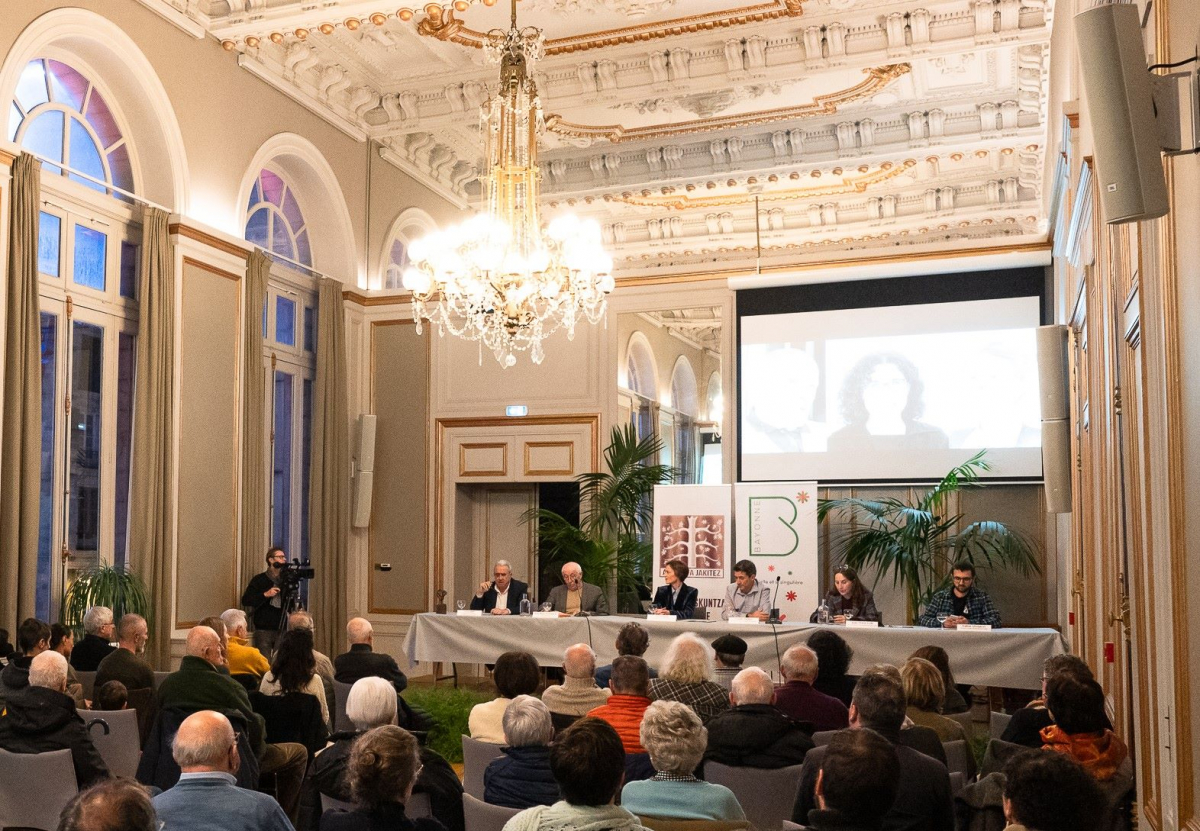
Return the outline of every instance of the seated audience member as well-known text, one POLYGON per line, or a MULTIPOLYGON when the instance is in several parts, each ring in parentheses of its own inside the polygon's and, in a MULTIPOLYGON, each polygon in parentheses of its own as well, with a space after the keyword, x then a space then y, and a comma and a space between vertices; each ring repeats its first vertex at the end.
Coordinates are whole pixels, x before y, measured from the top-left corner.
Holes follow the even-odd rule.
MULTIPOLYGON (((536 806, 523 811, 507 822, 504 831, 555 831, 559 829, 602 829, 606 831, 643 831, 637 818, 625 808, 615 805, 625 773, 625 752, 622 741, 612 726, 602 720, 588 717, 576 722, 561 733, 552 746, 550 759, 551 769, 563 799, 550 806, 536 806)), ((640 658, 625 656, 616 661, 642 662, 640 658)), ((618 662, 614 669, 614 681, 620 675, 620 666, 618 662)))
POLYGON ((945 693, 941 674, 931 662, 920 658, 908 658, 901 671, 907 703, 906 716, 914 724, 932 729, 942 742, 966 740, 965 730, 960 723, 942 716, 939 712, 945 693))
POLYGON ((666 584, 658 589, 654 597, 653 604, 656 608, 655 613, 664 615, 673 614, 680 619, 693 619, 698 598, 698 589, 686 586, 684 582, 688 575, 689 569, 686 563, 678 559, 673 559, 664 566, 664 577, 666 584))
POLYGON ((726 620, 735 615, 743 615, 765 621, 769 618, 771 605, 771 587, 756 579, 757 570, 754 562, 747 559, 736 562, 733 568, 735 582, 728 586, 724 600, 721 618, 726 620))
POLYGON ((1079 678, 1071 674, 1061 673, 1047 683, 1046 706, 1055 722, 1042 730, 1043 747, 1069 756, 1077 762, 1100 783, 1103 790, 1113 799, 1122 796, 1132 782, 1132 766, 1127 747, 1113 731, 1105 726, 1107 722, 1104 711, 1104 694, 1099 684, 1093 680, 1079 678))
POLYGON ((511 566, 507 560, 498 560, 493 567, 493 581, 482 581, 470 604, 471 609, 484 611, 493 615, 519 615, 521 598, 528 595, 528 584, 513 579, 511 566))
MULTIPOLYGON (((359 736, 376 727, 395 724, 398 713, 398 699, 393 686, 385 679, 372 676, 355 681, 347 697, 346 713, 356 729, 336 733, 331 737, 330 744, 315 755, 311 766, 310 779, 317 792, 345 802, 353 801, 348 774, 348 764, 354 742, 359 736)), ((451 831, 463 831, 462 784, 452 766, 437 752, 427 747, 419 747, 421 766, 413 793, 424 793, 429 796, 432 814, 451 831)), ((305 805, 311 805, 319 816, 319 797, 310 790, 305 796, 305 805)))
POLYGON ((555 587, 550 591, 546 600, 552 604, 552 609, 564 617, 599 615, 609 615, 609 607, 606 595, 600 587, 583 581, 582 567, 576 562, 567 562, 562 568, 561 573, 563 584, 555 587))
POLYGON ((357 808, 353 811, 330 810, 323 814, 320 824, 321 831, 443 831, 444 825, 436 819, 424 818, 413 820, 405 816, 405 806, 413 791, 421 764, 418 755, 418 743, 411 733, 397 726, 387 725, 371 729, 355 740, 348 762, 349 782, 357 808))
POLYGON ((65 749, 70 749, 77 782, 82 789, 109 776, 109 771, 89 736, 83 719, 79 714, 72 699, 66 693, 67 661, 59 652, 44 650, 30 661, 26 686, 13 691, 6 702, 7 713, 0 721, 0 748, 12 753, 33 754, 65 749))
POLYGON ((227 631, 227 659, 230 673, 236 675, 250 675, 261 677, 270 670, 270 661, 256 648, 250 645, 247 616, 243 610, 230 608, 223 612, 220 617, 227 631))
POLYGON ((642 754, 646 752, 640 741, 640 728, 644 713, 651 702, 649 695, 650 680, 648 668, 643 658, 632 656, 620 656, 614 660, 610 686, 612 693, 607 703, 589 712, 588 717, 600 719, 612 726, 620 738, 627 754, 642 754))
POLYGON ((484 771, 484 801, 490 804, 511 808, 523 809, 539 805, 552 805, 560 799, 559 792, 550 767, 550 743, 554 736, 554 728, 549 711, 544 703, 528 694, 515 697, 505 711, 503 718, 505 745, 502 756, 493 760, 484 771))
POLYGON ((752 667, 741 671, 734 680, 730 698, 733 708, 714 717, 707 726, 709 742, 703 759, 730 766, 774 769, 801 764, 814 744, 809 734, 798 721, 782 713, 774 704, 776 692, 770 677, 760 668, 752 667))
MULTIPOLYGON (((1044 703, 1049 680, 1059 674, 1069 674, 1081 679, 1094 680, 1093 673, 1085 662, 1076 655, 1063 654, 1047 658, 1043 665, 1041 696, 1015 712, 1001 737, 1002 741, 1040 749, 1042 745, 1041 730, 1054 723, 1044 703)), ((1105 729, 1111 729, 1111 724, 1105 715, 1105 729)))
POLYGON ((741 670, 748 647, 747 643, 742 638, 729 634, 725 634, 712 641, 711 645, 714 651, 715 666, 714 675, 714 681, 728 691, 732 688, 732 682, 734 678, 741 670))
MULTIPOLYGON (((875 605, 872 592, 864 587, 856 570, 843 564, 835 573, 833 585, 822 599, 830 614, 829 623, 844 624, 849 617, 855 620, 880 621, 880 615, 875 605)), ((819 610, 814 610, 810 617, 810 623, 816 623, 819 610)))
POLYGON ((131 779, 115 778, 102 781, 78 793, 64 809, 60 817, 58 831, 161 831, 161 827, 149 793, 145 787, 131 779))
POLYGON ((498 694, 498 698, 474 706, 470 712, 468 722, 471 737, 478 740, 498 744, 505 742, 502 721, 504 712, 510 702, 519 695, 535 695, 541 682, 540 671, 535 659, 528 652, 510 651, 498 656, 493 672, 493 678, 498 694))
POLYGON ((806 817, 807 827, 813 831, 878 831, 886 827, 886 818, 896 800, 901 778, 900 762, 895 747, 885 739, 870 729, 843 731, 834 736, 825 750, 823 761, 814 786, 816 806, 806 817))
MULTIPOLYGON (((944 746, 935 732, 928 728, 913 724, 906 716, 903 721, 898 744, 915 749, 947 766, 947 758, 944 746)), ((903 689, 902 674, 898 668, 890 664, 876 664, 869 668, 865 674, 881 674, 888 678, 903 689)))
POLYGON ((941 709, 942 714, 955 714, 968 712, 970 708, 962 693, 958 689, 950 667, 948 653, 940 646, 928 645, 917 650, 909 657, 916 658, 922 658, 931 662, 939 671, 942 677, 945 690, 945 695, 941 709))
POLYGON ((221 665, 217 667, 218 672, 227 676, 232 674, 228 667, 228 632, 227 628, 222 620, 219 616, 208 616, 201 619, 197 625, 212 629, 218 637, 220 650, 222 661, 221 665))
MULTIPOLYGON (((631 622, 623 625, 618 632, 615 643, 618 656, 628 655, 635 657, 643 657, 649 646, 649 633, 643 626, 635 622, 631 622)), ((595 678, 597 686, 603 689, 607 689, 612 671, 612 663, 597 668, 595 678)), ((658 675, 653 668, 649 669, 650 678, 654 678, 658 675)))
POLYGON ((673 819, 733 821, 745 819, 745 815, 736 797, 727 787, 703 781, 693 775, 704 754, 708 733, 691 707, 675 701, 656 701, 647 708, 640 729, 641 742, 647 749, 655 774, 651 779, 631 782, 624 786, 621 797, 622 806, 636 815, 673 819))
POLYGON ((282 695, 295 692, 313 695, 319 703, 322 721, 327 725, 331 724, 323 683, 315 671, 315 658, 313 654, 311 630, 288 630, 278 641, 274 658, 269 670, 262 678, 259 690, 268 695, 282 695))
POLYGON ((292 831, 293 826, 278 802, 267 794, 238 787, 234 776, 241 763, 234 731, 228 719, 220 713, 209 710, 202 710, 188 716, 181 724, 172 742, 172 754, 181 771, 179 781, 172 787, 152 798, 163 831, 292 831))
POLYGON ((397 693, 403 692, 407 685, 407 679, 391 655, 373 652, 373 628, 370 622, 363 618, 354 618, 348 622, 346 629, 349 646, 349 651, 337 656, 334 660, 335 678, 338 682, 352 684, 364 677, 376 676, 384 678, 392 683, 397 693))
MULTIPOLYGON (((327 705, 335 701, 334 679, 334 669, 331 659, 314 648, 313 652, 316 672, 321 679, 325 689, 327 705)), ((301 610, 288 615, 288 630, 305 630, 315 635, 313 618, 309 612, 301 610)))
MULTIPOLYGON (((870 729, 892 744, 900 761, 900 776, 896 799, 885 816, 882 827, 888 831, 954 831, 954 821, 949 776, 945 764, 900 743, 901 726, 905 718, 905 697, 901 682, 889 673, 874 669, 863 673, 856 685, 850 710, 851 730, 870 729)), ((807 754, 801 771, 799 788, 792 818, 794 822, 803 823, 810 817, 809 812, 819 807, 815 795, 815 784, 828 750, 827 746, 815 748, 807 754)))
POLYGON ((139 615, 131 613, 122 616, 117 627, 118 648, 100 662, 94 682, 95 689, 111 681, 120 681, 127 690, 146 689, 153 689, 154 683, 153 668, 141 657, 148 639, 148 625, 144 618, 139 615))
POLYGON ((10 641, 10 631, 4 628, 0 628, 0 667, 6 666, 9 660, 16 651, 14 646, 10 641))
POLYGON ((952 586, 936 593, 931 597, 918 622, 920 626, 936 628, 956 628, 960 623, 985 624, 998 629, 1001 625, 1001 616, 987 593, 975 587, 975 566, 967 560, 954 564, 952 571, 952 586), (944 621, 939 621, 939 617, 945 615, 944 621))
POLYGON ((229 676, 218 671, 218 667, 225 667, 219 635, 208 626, 197 626, 188 631, 186 646, 187 654, 182 658, 179 669, 165 678, 156 692, 159 708, 175 708, 192 711, 199 710, 237 711, 246 719, 250 743, 259 762, 260 776, 264 778, 274 775, 279 802, 288 816, 296 816, 300 789, 307 762, 307 751, 303 744, 293 743, 265 743, 263 719, 253 711, 246 690, 229 676))
POLYGON ((15 692, 28 686, 29 671, 32 661, 35 657, 48 649, 51 632, 50 626, 35 618, 26 618, 19 626, 17 632, 17 644, 20 654, 13 657, 0 673, 0 710, 2 710, 5 702, 15 692))
POLYGON ((68 677, 67 694, 72 697, 78 708, 86 708, 87 704, 84 697, 82 684, 76 675, 74 669, 70 664, 74 643, 74 634, 69 628, 59 623, 53 623, 50 627, 51 633, 49 648, 62 654, 68 661, 68 677))
POLYGON ((550 712, 576 716, 582 716, 606 702, 611 690, 599 688, 595 682, 595 654, 588 644, 580 643, 571 646, 565 651, 563 663, 564 680, 562 684, 548 687, 543 691, 542 700, 550 712))
POLYGON ((95 690, 92 709, 98 711, 112 711, 126 709, 128 704, 128 688, 120 681, 113 680, 106 682, 95 690))
POLYGON ((650 682, 650 700, 670 700, 682 702, 694 710, 704 723, 730 706, 727 691, 713 681, 714 671, 711 648, 697 635, 689 632, 677 636, 668 647, 659 676, 650 682))
POLYGON ((1011 758, 1004 767, 1003 810, 1006 821, 1010 823, 1006 831, 1072 831, 1098 828, 1102 825, 1104 799, 1097 782, 1078 763, 1060 754, 1024 751, 1011 758))
POLYGON ((807 646, 818 656, 818 675, 812 685, 814 689, 838 700, 848 707, 851 701, 854 686, 857 678, 847 674, 854 651, 839 634, 829 629, 822 629, 813 633, 807 640, 807 646))
POLYGON ((114 617, 111 609, 103 606, 92 606, 84 615, 83 624, 85 637, 74 646, 71 657, 71 664, 77 671, 92 672, 97 670, 100 662, 117 648, 110 644, 115 632, 114 617))
POLYGON ((777 691, 776 706, 786 714, 796 719, 808 722, 819 732, 845 728, 848 724, 848 709, 839 700, 816 690, 812 685, 818 676, 819 666, 816 653, 806 646, 799 645, 789 648, 784 654, 779 667, 785 682, 777 691))

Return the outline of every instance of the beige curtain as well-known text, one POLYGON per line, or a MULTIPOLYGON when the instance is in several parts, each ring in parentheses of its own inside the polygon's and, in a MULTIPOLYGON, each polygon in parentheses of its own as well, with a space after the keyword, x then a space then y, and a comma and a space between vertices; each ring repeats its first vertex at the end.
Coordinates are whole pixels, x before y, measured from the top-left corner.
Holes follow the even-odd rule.
POLYGON ((347 615, 347 554, 349 530, 349 481, 350 469, 349 428, 344 317, 341 282, 322 277, 319 288, 317 363, 314 391, 310 469, 309 521, 311 557, 317 576, 310 588, 310 603, 316 627, 316 648, 331 655, 339 651, 347 615))
POLYGON ((267 282, 271 260, 257 248, 250 257, 247 265, 244 315, 243 360, 242 472, 241 537, 242 560, 241 587, 245 586, 255 574, 264 570, 268 524, 268 481, 267 438, 265 429, 267 378, 263 357, 262 317, 267 291, 267 282))
POLYGON ((7 282, 2 429, 0 448, 0 625, 14 632, 19 621, 34 614, 37 572, 41 433, 40 326, 37 272, 40 186, 38 160, 23 152, 12 165, 9 253, 7 282))
POLYGON ((166 671, 170 665, 170 639, 173 628, 172 567, 175 552, 173 529, 173 465, 174 435, 173 406, 176 309, 176 285, 174 246, 169 237, 167 212, 146 207, 143 218, 134 412, 133 450, 129 523, 129 559, 133 570, 146 582, 153 605, 149 622, 150 638, 145 649, 151 664, 166 671))

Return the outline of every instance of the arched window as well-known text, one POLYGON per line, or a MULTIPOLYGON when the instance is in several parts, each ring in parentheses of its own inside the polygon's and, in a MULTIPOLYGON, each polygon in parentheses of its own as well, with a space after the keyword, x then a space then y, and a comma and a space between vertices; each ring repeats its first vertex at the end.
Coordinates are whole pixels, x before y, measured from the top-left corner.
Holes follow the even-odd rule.
POLYGON ((655 359, 648 341, 640 332, 635 332, 629 342, 626 364, 626 388, 652 401, 658 401, 657 379, 655 368, 655 359))
POLYGON ((44 171, 68 177, 102 193, 115 194, 108 185, 132 192, 134 187, 129 146, 108 103, 92 82, 70 66, 55 60, 39 58, 28 63, 22 73, 11 106, 9 139, 48 160, 43 167, 44 171), (87 175, 72 174, 53 162, 87 175))
POLYGON ((405 242, 397 238, 392 244, 384 282, 384 289, 398 289, 402 287, 402 274, 409 264, 409 259, 405 242))
POLYGON ((245 239, 250 242, 289 261, 312 268, 312 257, 308 231, 299 202, 293 190, 280 175, 264 167, 260 172, 251 190, 246 213, 245 239))
POLYGON ((403 210, 393 222, 389 230, 378 277, 372 276, 368 287, 373 289, 397 290, 402 288, 402 274, 409 265, 408 247, 416 240, 436 231, 437 227, 432 218, 423 210, 414 207, 403 210))
POLYGON ((696 377, 689 361, 681 355, 673 369, 671 383, 672 407, 679 413, 694 418, 698 415, 698 397, 696 377))
POLYGON ((697 383, 694 371, 689 360, 681 355, 676 362, 672 372, 671 385, 672 406, 675 411, 674 420, 673 453, 677 484, 695 484, 697 480, 697 441, 695 421, 699 406, 697 383))

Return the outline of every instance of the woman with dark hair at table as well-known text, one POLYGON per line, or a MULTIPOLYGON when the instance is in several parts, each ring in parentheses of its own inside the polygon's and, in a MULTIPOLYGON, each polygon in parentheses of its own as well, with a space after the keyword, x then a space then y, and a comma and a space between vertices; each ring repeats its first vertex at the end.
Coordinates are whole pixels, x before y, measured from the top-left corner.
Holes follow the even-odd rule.
MULTIPOLYGON (((872 592, 863 585, 856 570, 848 565, 841 565, 835 571, 833 585, 824 597, 824 602, 829 612, 831 623, 843 624, 849 619, 871 621, 880 621, 880 615, 875 605, 872 592)), ((819 609, 814 611, 810 617, 811 624, 817 622, 819 609)))
POLYGON ((678 559, 672 559, 664 566, 664 579, 666 584, 657 590, 652 605, 653 611, 657 614, 674 614, 680 619, 691 619, 694 615, 698 597, 698 589, 684 585, 690 569, 686 563, 678 559))

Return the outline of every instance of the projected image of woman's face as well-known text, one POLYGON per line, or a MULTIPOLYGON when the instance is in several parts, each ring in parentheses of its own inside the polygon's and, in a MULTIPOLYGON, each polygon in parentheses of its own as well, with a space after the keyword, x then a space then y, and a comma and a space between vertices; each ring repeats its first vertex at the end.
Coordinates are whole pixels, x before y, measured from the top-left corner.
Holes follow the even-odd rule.
MULTIPOLYGON (((863 390, 863 401, 867 411, 869 428, 877 428, 884 434, 895 434, 904 432, 904 425, 902 415, 908 401, 909 393, 909 383, 899 368, 891 363, 880 363, 872 371, 863 390)), ((871 433, 876 433, 876 429, 871 429, 871 433)))

